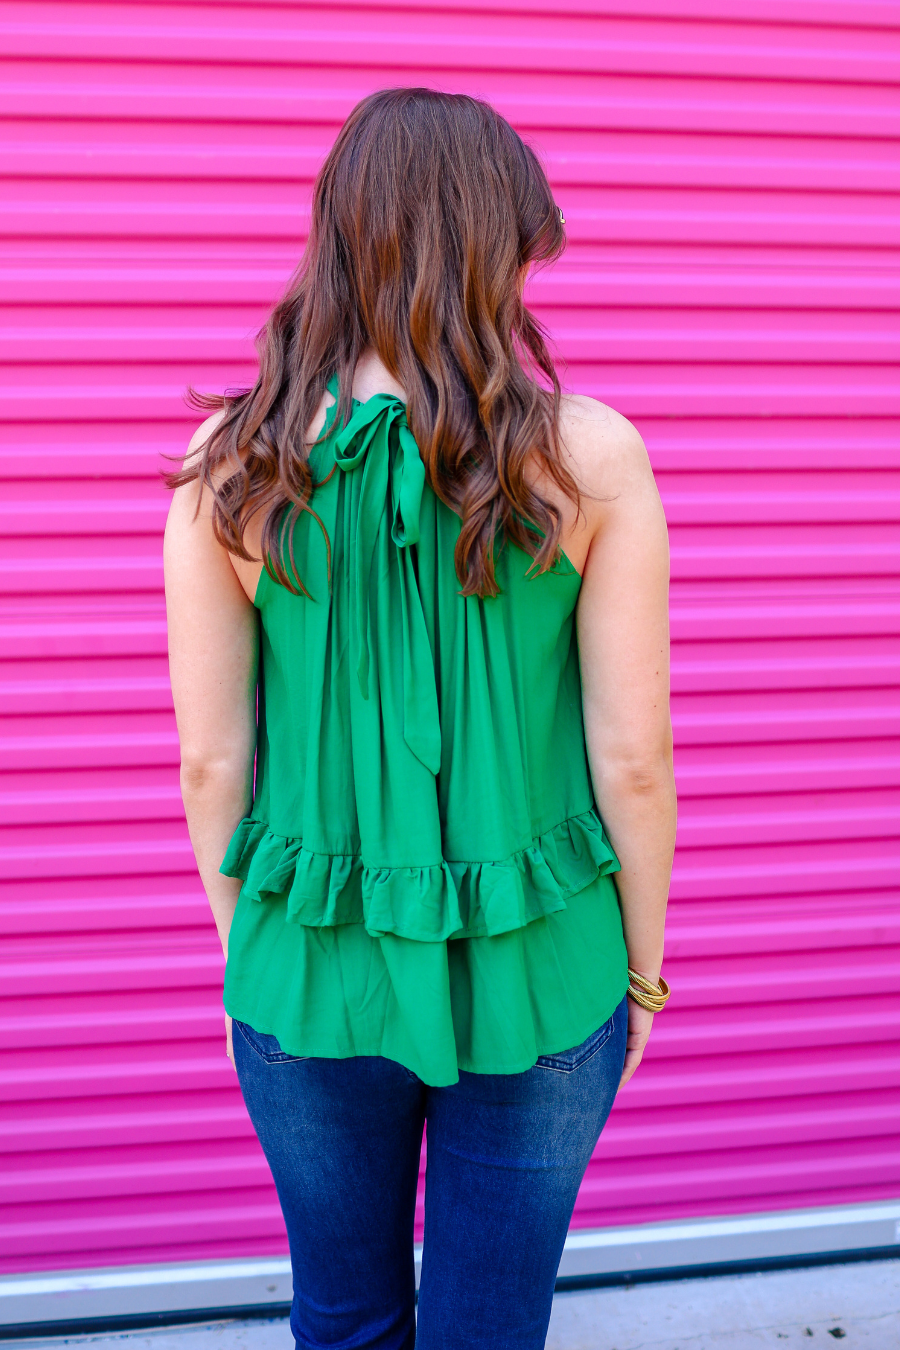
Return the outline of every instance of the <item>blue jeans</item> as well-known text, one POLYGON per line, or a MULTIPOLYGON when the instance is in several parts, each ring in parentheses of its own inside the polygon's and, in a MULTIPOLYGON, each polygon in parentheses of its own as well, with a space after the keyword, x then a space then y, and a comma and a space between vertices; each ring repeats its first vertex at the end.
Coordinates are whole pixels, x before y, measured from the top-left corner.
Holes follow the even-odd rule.
POLYGON ((288 1232, 294 1284, 291 1326, 298 1350, 463 1350, 529 1350, 544 1347, 558 1265, 580 1182, 615 1098, 625 1053, 627 1010, 624 998, 613 1016, 576 1049, 541 1058, 533 1068, 520 1074, 491 1075, 462 1072, 455 1086, 429 1088, 403 1066, 383 1058, 299 1058, 283 1053, 276 1039, 235 1021, 234 1054, 244 1099, 274 1177, 288 1232), (416 1327, 413 1227, 420 1145, 425 1122, 428 1142, 424 1245, 416 1327))

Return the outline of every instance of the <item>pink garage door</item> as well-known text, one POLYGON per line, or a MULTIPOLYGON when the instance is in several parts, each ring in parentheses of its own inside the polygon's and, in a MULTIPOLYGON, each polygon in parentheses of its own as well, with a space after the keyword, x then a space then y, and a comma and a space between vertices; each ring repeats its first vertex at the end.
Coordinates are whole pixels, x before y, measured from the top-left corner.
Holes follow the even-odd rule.
POLYGON ((898 486, 889 419, 897 410, 898 184, 900 5, 873 0, 599 0, 495 0, 489 4, 360 5, 6 4, 0 21, 6 188, 1 209, 4 290, 2 612, 2 1097, 2 1269, 19 1270, 279 1252, 286 1246, 275 1197, 221 1046, 220 961, 189 851, 177 790, 177 749, 166 676, 160 547, 166 499, 156 477, 160 456, 183 448, 193 422, 181 399, 186 383, 217 390, 253 377, 251 336, 286 279, 304 240, 311 180, 344 115, 362 94, 384 85, 424 83, 486 95, 542 150, 571 234, 566 261, 532 285, 532 299, 567 361, 569 386, 609 401, 637 421, 651 449, 672 528, 675 711, 682 813, 667 970, 675 992, 641 1074, 617 1107, 582 1190, 575 1223, 588 1226, 885 1198, 900 1194, 896 807, 898 486))

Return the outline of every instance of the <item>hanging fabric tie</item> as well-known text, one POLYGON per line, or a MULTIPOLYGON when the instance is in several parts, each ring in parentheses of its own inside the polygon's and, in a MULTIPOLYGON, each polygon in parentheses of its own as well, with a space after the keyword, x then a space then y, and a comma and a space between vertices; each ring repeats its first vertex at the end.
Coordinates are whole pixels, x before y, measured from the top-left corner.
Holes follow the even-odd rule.
POLYGON ((402 614, 403 730, 405 742, 419 761, 435 775, 440 771, 441 739, 434 661, 410 548, 419 541, 419 514, 425 482, 425 469, 415 440, 409 428, 403 403, 391 395, 379 394, 354 407, 350 420, 335 438, 334 459, 342 473, 362 472, 356 533, 356 570, 353 582, 352 615, 359 651, 357 678, 363 699, 369 698, 370 650, 369 641, 373 562, 380 533, 389 521, 391 538, 398 551, 402 614))

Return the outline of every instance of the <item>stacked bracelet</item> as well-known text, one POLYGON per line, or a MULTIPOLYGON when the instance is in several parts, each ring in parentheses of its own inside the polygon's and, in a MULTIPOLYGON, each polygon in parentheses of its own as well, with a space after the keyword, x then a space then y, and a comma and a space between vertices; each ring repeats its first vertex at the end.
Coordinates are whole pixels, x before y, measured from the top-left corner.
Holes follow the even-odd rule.
POLYGON ((629 980, 628 995, 640 1006, 654 1013, 661 1010, 670 996, 670 990, 665 980, 660 977, 657 985, 647 979, 638 972, 629 967, 628 972, 629 980))

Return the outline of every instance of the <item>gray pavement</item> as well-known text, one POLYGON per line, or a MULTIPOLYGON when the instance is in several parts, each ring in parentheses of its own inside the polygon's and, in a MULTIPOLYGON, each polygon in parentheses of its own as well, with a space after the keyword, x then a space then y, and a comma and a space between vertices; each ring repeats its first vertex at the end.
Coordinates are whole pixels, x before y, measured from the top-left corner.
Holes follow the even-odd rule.
POLYGON ((840 1345, 877 1350, 900 1349, 900 1264, 899 1260, 674 1282, 557 1296, 546 1350, 759 1350, 763 1347, 821 1347, 840 1345))
MULTIPOLYGON (((763 1347, 824 1349, 838 1344, 870 1350, 900 1350, 900 1258, 895 1260, 673 1282, 557 1295, 546 1350, 759 1350, 763 1347)), ((6 1342, 6 1347, 79 1345, 98 1350, 293 1350, 286 1320, 232 1321, 143 1332, 6 1342)))

